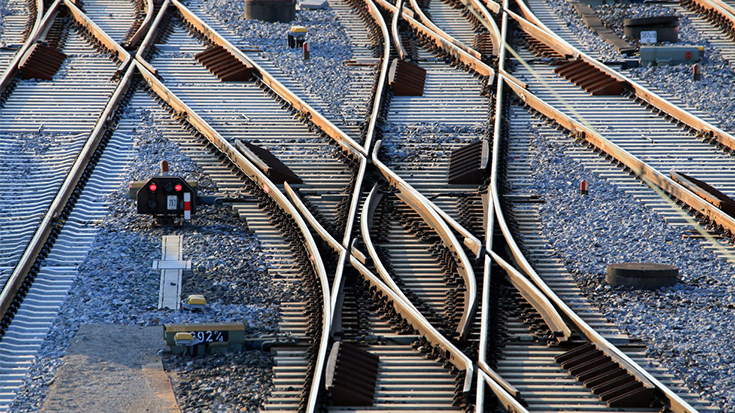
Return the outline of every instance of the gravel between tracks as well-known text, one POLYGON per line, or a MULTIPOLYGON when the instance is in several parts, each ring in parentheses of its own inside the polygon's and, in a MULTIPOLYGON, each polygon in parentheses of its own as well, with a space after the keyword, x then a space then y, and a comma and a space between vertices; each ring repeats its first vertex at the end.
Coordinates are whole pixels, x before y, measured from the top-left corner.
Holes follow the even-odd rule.
MULTIPOLYGON (((81 325, 88 323, 157 326, 167 323, 229 321, 245 323, 247 336, 271 335, 277 328, 280 298, 294 292, 288 287, 274 287, 257 239, 228 206, 198 206, 196 215, 186 227, 179 229, 153 227, 151 218, 137 215, 134 202, 127 197, 127 183, 158 174, 158 164, 162 158, 170 160, 172 173, 201 183, 200 193, 212 193, 215 189, 213 183, 179 151, 178 146, 165 138, 163 130, 166 126, 162 109, 152 106, 148 108, 126 109, 126 117, 140 122, 132 131, 137 157, 124 184, 110 196, 110 212, 104 220, 92 224, 100 230, 89 255, 79 269, 79 275, 42 347, 23 387, 11 408, 15 412, 34 412, 43 404, 48 387, 62 363, 67 347, 81 325), (151 268, 152 261, 161 257, 161 235, 184 234, 183 259, 192 259, 193 272, 184 274, 183 294, 204 293, 211 308, 203 313, 157 309, 160 273, 151 268)), ((233 355, 193 359, 176 356, 165 356, 164 364, 173 375, 177 399, 184 412, 214 412, 257 411, 267 394, 270 385, 272 359, 268 353, 253 351, 233 355), (208 368, 217 366, 221 374, 217 380, 209 380, 208 368)))
POLYGON ((361 96, 354 96, 352 83, 360 81, 359 69, 346 66, 342 63, 353 58, 352 43, 335 12, 330 9, 297 11, 295 20, 288 23, 272 23, 244 18, 244 2, 231 0, 205 0, 204 6, 208 13, 226 23, 233 32, 244 41, 263 50, 260 56, 272 62, 285 74, 301 85, 310 94, 327 104, 319 107, 333 120, 365 119, 366 103, 361 96), (308 41, 310 45, 310 60, 304 60, 301 51, 287 47, 286 35, 292 25, 303 25, 308 31, 308 41))
POLYGON ((564 154, 564 149, 575 143, 570 139, 563 144, 543 138, 543 129, 531 124, 534 130, 533 146, 535 153, 529 158, 534 177, 529 192, 542 196, 546 201, 541 208, 542 230, 587 297, 601 308, 605 315, 633 336, 643 339, 648 345, 649 353, 678 377, 684 379, 691 389, 707 396, 725 412, 735 412, 735 332, 731 327, 735 319, 735 267, 705 248, 702 241, 688 237, 686 228, 668 226, 661 217, 611 183, 594 175, 577 162, 564 154), (678 266, 680 273, 680 283, 672 287, 650 291, 610 286, 604 282, 605 265, 617 262, 655 262, 678 266), (591 190, 588 196, 580 195, 577 187, 582 179, 589 180, 591 190))

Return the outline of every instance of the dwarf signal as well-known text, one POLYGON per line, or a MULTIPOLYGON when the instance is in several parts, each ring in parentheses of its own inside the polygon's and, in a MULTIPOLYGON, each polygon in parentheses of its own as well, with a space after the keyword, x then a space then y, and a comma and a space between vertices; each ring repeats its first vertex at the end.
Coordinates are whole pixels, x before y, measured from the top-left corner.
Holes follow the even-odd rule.
POLYGON ((137 212, 140 214, 147 214, 164 218, 168 217, 183 216, 185 220, 191 219, 191 215, 195 213, 196 207, 196 196, 194 190, 183 178, 170 176, 157 176, 148 180, 137 192, 137 212))

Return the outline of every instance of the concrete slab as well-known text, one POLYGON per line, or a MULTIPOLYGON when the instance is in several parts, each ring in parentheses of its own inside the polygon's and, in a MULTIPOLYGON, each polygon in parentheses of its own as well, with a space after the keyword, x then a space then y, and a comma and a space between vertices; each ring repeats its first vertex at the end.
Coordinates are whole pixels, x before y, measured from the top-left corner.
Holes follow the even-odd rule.
POLYGON ((83 325, 70 344, 62 366, 57 372, 55 379, 48 391, 46 400, 39 413, 76 412, 140 413, 147 412, 180 413, 169 379, 163 368, 161 358, 158 352, 166 347, 160 327, 123 326, 116 325, 83 325))

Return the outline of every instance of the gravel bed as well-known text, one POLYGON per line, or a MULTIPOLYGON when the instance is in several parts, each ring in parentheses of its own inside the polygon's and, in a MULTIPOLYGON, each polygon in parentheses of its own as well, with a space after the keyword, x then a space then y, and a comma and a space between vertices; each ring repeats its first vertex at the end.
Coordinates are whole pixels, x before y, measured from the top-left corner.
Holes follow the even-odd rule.
POLYGON ((295 19, 288 23, 271 23, 253 19, 244 18, 244 2, 234 0, 205 0, 203 4, 207 13, 226 23, 233 32, 245 42, 261 49, 261 57, 275 64, 284 74, 303 86, 306 91, 324 101, 326 105, 320 107, 329 118, 341 121, 358 118, 363 120, 366 109, 365 103, 355 104, 358 100, 351 92, 354 83, 360 80, 359 72, 363 69, 345 66, 343 62, 353 58, 352 44, 335 12, 330 8, 315 10, 297 10, 295 19), (292 25, 303 25, 308 31, 308 42, 310 46, 310 60, 304 60, 301 50, 289 48, 286 41, 286 35, 292 25))
POLYGON ((535 128, 532 146, 535 152, 530 158, 534 184, 527 190, 543 197, 546 201, 541 207, 542 232, 565 264, 586 296, 601 309, 604 315, 634 337, 643 339, 648 346, 649 355, 658 360, 676 376, 685 380, 692 390, 702 393, 726 412, 735 412, 735 331, 731 328, 735 315, 735 287, 732 282, 735 272, 734 266, 703 247, 705 242, 685 236, 687 228, 669 226, 662 218, 616 186, 584 169, 583 165, 565 155, 564 150, 574 144, 570 140, 563 144, 543 138, 543 131, 535 128), (604 280, 605 265, 620 262, 654 262, 678 266, 681 280, 675 286, 651 291, 609 286, 604 280), (581 179, 589 180, 591 189, 588 196, 581 195, 577 189, 581 179))
POLYGON ((586 48, 585 52, 594 51, 599 54, 599 61, 624 61, 625 59, 612 45, 606 42, 596 33, 589 29, 568 0, 547 0, 547 2, 553 9, 557 17, 564 22, 576 37, 580 44, 586 48))
MULTIPOLYGON (((110 212, 104 220, 94 223, 99 231, 91 253, 79 267, 79 275, 42 347, 12 410, 19 412, 38 411, 71 339, 83 323, 155 326, 167 323, 228 321, 244 323, 249 337, 276 333, 281 299, 294 293, 291 289, 273 285, 257 238, 228 206, 198 206, 196 215, 184 228, 153 227, 151 217, 137 215, 134 201, 127 198, 128 182, 145 179, 158 174, 160 160, 169 159, 172 174, 200 182, 200 194, 211 194, 217 189, 200 169, 180 152, 178 146, 164 137, 164 125, 154 116, 159 107, 126 109, 125 118, 138 122, 131 134, 135 143, 136 159, 119 189, 109 196, 110 212), (161 258, 161 236, 184 234, 183 259, 191 259, 193 271, 184 273, 183 294, 203 293, 211 307, 203 312, 157 309, 160 273, 151 268, 152 261, 161 258)), ((183 412, 215 412, 257 411, 268 393, 272 374, 272 358, 267 352, 247 351, 236 354, 197 358, 165 355, 164 363, 175 384, 174 388, 183 412), (213 370, 218 373, 216 380, 211 378, 213 370)))
POLYGON ((459 126, 447 125, 439 123, 408 126, 391 122, 385 122, 382 128, 382 133, 386 136, 382 139, 381 148, 381 153, 390 164, 396 164, 394 170, 409 169, 416 169, 423 170, 425 165, 441 161, 448 161, 451 157, 451 150, 441 150, 444 144, 462 141, 469 143, 485 133, 487 127, 480 124, 469 126, 459 126), (435 144, 438 150, 431 150, 417 151, 415 146, 419 144, 435 144))
MULTIPOLYGON (((593 9, 604 25, 620 37, 635 46, 639 45, 638 39, 624 37, 624 19, 635 18, 643 18, 663 16, 679 16, 680 24, 681 25, 683 17, 672 9, 665 6, 654 4, 627 4, 617 3, 608 5, 594 6, 593 9)), ((687 30, 682 26, 683 31, 679 32, 679 41, 686 44, 691 30, 687 30)), ((688 28, 689 25, 683 24, 688 28)))

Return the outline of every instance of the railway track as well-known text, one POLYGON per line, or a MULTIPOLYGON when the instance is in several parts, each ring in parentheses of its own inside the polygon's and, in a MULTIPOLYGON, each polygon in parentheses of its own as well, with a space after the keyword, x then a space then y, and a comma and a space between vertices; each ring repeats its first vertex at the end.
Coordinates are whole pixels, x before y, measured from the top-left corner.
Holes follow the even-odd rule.
MULTIPOLYGON (((647 366, 647 370, 660 381, 675 391, 692 406, 699 411, 712 411, 717 409, 691 392, 656 362, 646 356, 646 347, 642 342, 632 339, 606 320, 598 308, 591 305, 583 295, 563 261, 549 244, 541 229, 540 204, 544 200, 530 197, 531 172, 528 160, 534 156, 533 149, 538 143, 532 142, 528 134, 520 132, 532 125, 540 125, 539 120, 520 107, 512 106, 510 116, 513 120, 511 130, 507 143, 505 169, 508 188, 503 194, 507 216, 515 228, 517 239, 541 277, 557 292, 563 300, 593 328, 639 364, 647 366)), ((610 411, 599 398, 581 383, 571 377, 554 359, 565 351, 564 347, 550 348, 523 338, 527 329, 515 303, 508 299, 512 303, 507 312, 507 340, 504 349, 504 358, 498 361, 498 371, 525 394, 531 411, 558 411, 574 406, 584 406, 588 410, 603 409, 610 411), (525 361, 529 355, 532 362, 525 361)), ((651 200, 658 195, 644 184, 623 173, 601 157, 592 173, 610 175, 608 179, 628 181, 628 186, 640 196, 647 195, 651 200)), ((563 134, 544 125, 538 129, 542 139, 561 141, 565 139, 563 134)))
POLYGON ((32 80, 21 80, 16 82, 12 91, 3 102, 0 124, 9 140, 5 159, 10 161, 4 165, 10 175, 25 178, 8 182, 8 194, 15 194, 7 201, 15 208, 35 207, 35 212, 24 218, 6 214, 7 224, 3 225, 13 237, 5 246, 6 255, 3 260, 11 269, 23 253, 16 247, 28 243, 36 226, 55 194, 54 188, 59 186, 85 142, 86 135, 91 131, 108 100, 105 96, 113 92, 117 82, 110 80, 119 66, 105 53, 97 50, 86 41, 74 27, 69 27, 70 32, 63 50, 68 56, 68 60, 57 80, 52 82, 39 82, 32 80), (30 139, 48 142, 42 156, 38 159, 29 144, 30 139), (91 87, 84 92, 78 92, 87 85, 91 87), (52 100, 61 104, 58 106, 49 104, 52 100), (74 119, 73 125, 68 124, 69 119, 74 119), (44 199, 39 199, 38 194, 44 194, 44 199))
MULTIPOLYGON (((311 275, 300 265, 293 264, 305 261, 304 252, 298 246, 300 242, 293 229, 283 224, 283 214, 263 191, 242 175, 236 167, 222 159, 217 151, 207 148, 207 142, 187 129, 153 101, 147 92, 142 91, 134 95, 131 105, 140 108, 150 108, 164 137, 179 146, 183 154, 196 163, 207 176, 211 177, 217 189, 216 196, 244 200, 230 203, 232 209, 257 237, 266 260, 269 264, 268 271, 278 288, 298 290, 298 285, 309 285, 311 275)), ((309 377, 308 368, 310 353, 307 343, 313 334, 309 329, 314 321, 309 319, 310 296, 305 292, 294 295, 289 301, 281 303, 281 320, 279 324, 280 333, 291 338, 291 344, 274 349, 275 366, 272 398, 268 402, 269 410, 297 410, 303 398, 304 384, 309 377)))
MULTIPOLYGON (((279 31, 289 27, 265 23, 252 31, 269 32, 265 47, 259 45, 263 40, 236 24, 237 16, 224 16, 221 11, 211 10, 203 1, 193 1, 187 6, 201 19, 242 51, 242 53, 265 70, 286 87, 323 115, 358 143, 364 133, 363 127, 377 73, 377 66, 374 61, 375 55, 373 42, 363 17, 354 11, 354 6, 343 0, 330 3, 333 14, 340 22, 350 40, 349 50, 352 56, 351 60, 356 62, 362 60, 366 63, 350 66, 348 79, 341 78, 335 73, 333 79, 325 80, 325 84, 317 84, 307 78, 297 69, 292 56, 288 59, 274 55, 275 51, 283 52, 286 47, 286 39, 279 31), (339 95, 340 99, 328 99, 323 95, 330 92, 339 95), (231 20, 229 24, 222 23, 224 18, 231 20), (274 52, 267 52, 274 48, 274 52)), ((304 24, 316 33, 310 35, 313 59, 321 59, 319 48, 341 48, 342 46, 316 25, 307 20, 304 24)), ((295 51, 292 55, 301 53, 295 51)))
MULTIPOLYGON (((10 87, 5 92, 0 117, 8 142, 4 166, 8 175, 15 178, 6 182, 8 192, 15 195, 6 202, 11 206, 4 211, 3 262, 8 267, 3 269, 4 296, 14 301, 9 313, 10 302, 5 297, 3 305, 3 337, 0 347, 3 367, 7 373, 3 375, 1 409, 6 411, 50 328, 76 276, 76 269, 82 262, 97 232, 87 226, 88 221, 106 216, 108 205, 97 196, 110 192, 120 178, 115 170, 86 177, 86 182, 94 186, 101 193, 75 197, 78 206, 73 213, 60 211, 53 219, 65 221, 64 231, 52 230, 51 237, 57 242, 55 250, 38 249, 44 260, 33 266, 29 279, 18 270, 27 262, 37 259, 27 251, 38 243, 40 228, 49 227, 49 209, 58 204, 58 191, 72 182, 67 175, 75 175, 80 166, 78 159, 87 157, 89 139, 119 82, 113 78, 121 63, 110 51, 94 44, 98 41, 82 29, 88 21, 81 17, 72 18, 74 9, 55 9, 68 15, 47 21, 51 28, 45 38, 50 45, 66 55, 64 63, 51 70, 29 57, 26 64, 37 72, 20 71, 30 79, 13 79, 6 74, 10 87), (29 73, 52 73, 60 69, 53 81, 35 81, 29 73), (8 294, 10 285, 20 289, 23 295, 16 297, 8 294)), ((115 168, 125 164, 127 153, 122 142, 116 141, 117 150, 110 150, 105 161, 115 168)))
MULTIPOLYGON (((96 27, 81 19, 93 36, 116 57, 93 58, 84 36, 70 29, 62 49, 74 59, 49 83, 16 80, 0 111, 13 134, 5 153, 23 148, 23 136, 48 134, 57 144, 59 135, 78 139, 80 149, 90 131, 99 129, 98 114, 118 108, 108 103, 126 69, 125 83, 136 70, 144 80, 124 105, 150 108, 152 94, 173 119, 153 108, 164 138, 174 143, 214 181, 221 195, 238 197, 231 206, 259 238, 277 286, 302 285, 304 291, 281 305, 280 331, 291 339, 288 345, 275 346, 274 389, 264 411, 386 411, 396 409, 419 411, 477 410, 552 411, 581 408, 591 411, 622 411, 613 404, 602 401, 557 362, 585 344, 618 363, 627 384, 656 397, 636 406, 642 410, 704 411, 713 409, 647 356, 645 347, 610 324, 576 291, 562 263, 547 259, 551 252, 537 226, 538 210, 523 199, 524 165, 513 161, 529 158, 524 127, 532 122, 528 111, 507 101, 513 89, 523 102, 595 145, 599 133, 612 143, 619 164, 641 159, 649 176, 666 174, 671 167, 687 170, 731 195, 735 190, 717 171, 731 168, 729 135, 689 115, 672 121, 672 107, 647 95, 647 105, 634 100, 641 89, 622 80, 627 91, 613 96, 592 97, 523 48, 506 71, 502 55, 496 72, 472 48, 484 10, 473 2, 474 23, 452 5, 432 1, 427 9, 440 34, 418 22, 426 19, 408 8, 394 24, 406 54, 427 73, 421 98, 390 93, 375 61, 355 68, 349 90, 364 97, 348 111, 337 112, 317 94, 301 86, 261 50, 222 25, 203 3, 191 2, 192 10, 174 0, 165 3, 133 64, 117 46, 130 40, 148 5, 85 4, 89 17, 112 35, 99 38, 96 27), (76 69, 98 73, 99 86, 87 89, 87 117, 74 118, 76 130, 68 129, 69 112, 28 112, 13 100, 34 98, 54 84, 70 84, 76 69), (520 192, 495 193, 500 144, 507 137, 506 180, 519 183, 520 192), (232 83, 221 81, 225 73, 207 63, 207 56, 222 52, 246 74, 232 83), (469 166, 452 157, 469 152, 472 174, 453 175, 453 168, 469 166), (286 176, 273 175, 270 155, 287 167, 286 176), (362 407, 354 406, 350 384, 358 383, 362 407), (557 92, 548 94, 538 75, 557 92), (372 374, 352 376, 367 365, 372 374), (515 248, 516 237, 530 263, 515 248), (504 214, 517 232, 509 234, 504 214), (519 58, 531 62, 530 68, 519 65, 519 58), (652 105, 670 113, 666 119, 652 105), (610 107, 622 115, 611 118, 610 107)), ((115 120, 116 129, 99 161, 103 171, 86 184, 95 191, 82 194, 35 275, 36 280, 0 343, 0 353, 14 353, 31 335, 37 347, 60 301, 94 234, 85 224, 102 216, 107 205, 97 197, 112 190, 120 178, 105 171, 128 162, 133 119, 115 120), (50 311, 41 316, 33 304, 50 311), (43 296, 57 301, 35 301, 43 296)), ((354 14, 347 5, 337 4, 335 13, 347 23, 356 58, 393 57, 387 27, 370 2, 366 13, 354 14)), ((558 51, 574 50, 511 15, 538 42, 558 51)), ((60 183, 76 156, 70 151, 67 167, 49 162, 37 172, 47 182, 53 175, 60 183)), ((28 243, 38 224, 32 222, 21 225, 10 243, 28 243)), ((691 207, 729 231, 729 221, 694 202, 691 207)), ((480 23, 494 32, 501 21, 503 33, 512 33, 505 17, 480 23)), ((660 179, 657 183, 685 202, 692 202, 686 193, 660 179)), ((638 197, 655 201, 637 182, 622 177, 638 197)), ((8 164, 7 174, 18 175, 27 157, 8 164)), ((18 372, 28 367, 31 351, 21 363, 3 365, 18 372)), ((380 1, 385 17, 396 13, 395 5, 380 1)), ((8 261, 19 260, 24 251, 9 249, 8 261)), ((571 156, 588 160, 589 154, 577 149, 571 156)), ((595 168, 610 170, 597 158, 595 168)), ((17 387, 18 374, 7 378, 17 387)), ((47 203, 58 195, 51 189, 47 203)))
POLYGON ((35 3, 30 3, 24 0, 14 0, 7 3, 7 14, 4 16, 2 26, 2 41, 4 45, 0 50, 0 72, 4 73, 10 65, 18 50, 22 45, 30 34, 36 22, 35 3))

